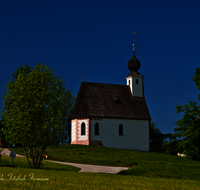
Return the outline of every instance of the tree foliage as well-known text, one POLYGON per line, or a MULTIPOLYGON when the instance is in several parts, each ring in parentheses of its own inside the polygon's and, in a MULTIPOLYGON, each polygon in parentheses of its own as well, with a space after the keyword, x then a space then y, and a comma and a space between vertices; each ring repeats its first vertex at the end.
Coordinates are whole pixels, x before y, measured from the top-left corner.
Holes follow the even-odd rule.
POLYGON ((151 121, 150 126, 150 128, 151 132, 161 134, 161 132, 159 128, 155 126, 157 126, 157 123, 153 121, 151 121))
POLYGON ((151 120, 150 129, 150 150, 153 151, 161 151, 163 148, 163 142, 164 138, 163 135, 158 127, 155 126, 157 126, 156 122, 152 121, 151 120))
MULTIPOLYGON (((200 106, 194 101, 189 101, 189 104, 182 105, 178 104, 176 107, 176 113, 184 112, 183 118, 175 122, 176 126, 174 130, 175 132, 173 135, 177 142, 177 151, 180 151, 196 160, 200 160, 200 110, 200 106)), ((199 91, 200 89, 200 68, 196 68, 194 78, 193 76, 192 81, 194 81, 196 86, 199 91)), ((198 98, 200 101, 200 95, 199 93, 198 98)))
POLYGON ((4 119, 3 123, 5 127, 3 131, 7 140, 12 144, 15 143, 22 143, 28 162, 31 167, 39 168, 43 158, 42 156, 49 141, 56 139, 58 132, 62 131, 62 127, 64 123, 63 119, 66 115, 65 109, 70 110, 74 102, 74 99, 71 91, 67 91, 63 82, 63 80, 60 76, 58 77, 53 73, 53 69, 51 70, 43 64, 38 63, 33 70, 27 65, 23 68, 21 65, 12 76, 13 76, 6 86, 8 91, 4 95, 4 110, 1 115, 3 115, 4 119), (30 158, 33 160, 30 163, 26 148, 28 146, 30 153, 30 158))
POLYGON ((49 145, 69 144, 69 143, 71 140, 71 120, 70 118, 73 107, 75 100, 74 96, 73 95, 71 90, 70 92, 67 88, 66 91, 65 89, 60 97, 61 106, 60 108, 62 112, 62 117, 60 117, 61 126, 60 128, 56 130, 55 134, 53 133, 54 135, 49 137, 49 145))
POLYGON ((74 95, 73 97, 72 91, 66 90, 62 93, 61 99, 62 105, 61 109, 62 109, 63 116, 61 117, 61 121, 62 123, 61 128, 58 134, 60 141, 60 142, 62 145, 70 142, 71 138, 71 120, 70 118, 74 103, 74 101, 69 101, 67 100, 69 99, 74 100, 74 95), (68 97, 68 99, 67 98, 65 97, 68 97), (67 104, 67 109, 66 107, 67 104))
POLYGON ((3 132, 4 125, 1 123, 3 123, 3 119, 1 120, 0 121, 0 134, 1 146, 5 147, 6 146, 9 144, 6 142, 5 136, 3 132))

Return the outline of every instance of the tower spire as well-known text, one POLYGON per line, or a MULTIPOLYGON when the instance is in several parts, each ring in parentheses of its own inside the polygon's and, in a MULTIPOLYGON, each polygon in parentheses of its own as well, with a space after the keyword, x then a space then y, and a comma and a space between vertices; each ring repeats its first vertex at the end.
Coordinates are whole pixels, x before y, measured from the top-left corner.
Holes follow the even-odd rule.
POLYGON ((134 44, 135 39, 134 35, 136 34, 133 29, 133 55, 131 59, 129 60, 127 65, 130 72, 128 76, 126 77, 127 81, 127 85, 131 86, 130 87, 131 93, 133 97, 144 97, 143 84, 143 76, 137 71, 140 69, 141 65, 140 61, 136 58, 135 51, 135 42, 134 44))
POLYGON ((134 31, 134 29, 132 35, 133 33, 133 55, 131 59, 129 61, 127 67, 128 65, 128 69, 132 72, 128 75, 140 75, 138 71, 139 70, 141 65, 140 61, 136 58, 135 51, 135 42, 134 44, 135 39, 134 35, 136 34, 134 31))
POLYGON ((133 33, 133 55, 135 55, 135 44, 134 43, 135 39, 134 35, 136 34, 134 31, 134 29, 132 35, 133 33))

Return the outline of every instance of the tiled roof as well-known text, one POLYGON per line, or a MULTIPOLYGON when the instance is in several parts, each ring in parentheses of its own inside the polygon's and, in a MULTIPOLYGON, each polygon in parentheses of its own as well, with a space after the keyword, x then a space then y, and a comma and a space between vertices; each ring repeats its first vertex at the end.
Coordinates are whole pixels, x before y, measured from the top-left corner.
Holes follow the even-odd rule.
POLYGON ((151 118, 145 99, 140 97, 132 97, 130 87, 126 85, 106 84, 102 83, 98 83, 82 82, 78 93, 76 102, 72 112, 71 119, 82 118, 94 117, 113 118, 133 119, 137 119, 150 120, 151 118))

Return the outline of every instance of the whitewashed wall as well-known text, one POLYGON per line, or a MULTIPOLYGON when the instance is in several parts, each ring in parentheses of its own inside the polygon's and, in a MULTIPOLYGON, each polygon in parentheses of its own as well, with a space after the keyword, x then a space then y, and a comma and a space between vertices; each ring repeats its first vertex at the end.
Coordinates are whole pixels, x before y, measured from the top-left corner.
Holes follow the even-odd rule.
POLYGON ((72 127, 71 130, 72 128, 71 133, 71 141, 76 141, 76 121, 72 121, 71 124, 72 127))
POLYGON ((129 80, 130 82, 130 86, 131 92, 133 97, 143 97, 143 76, 128 76, 130 77, 126 77, 127 81, 127 85, 129 85, 129 80), (136 84, 136 79, 138 79, 138 84, 136 84))
POLYGON ((102 121, 100 120, 90 120, 90 130, 91 140, 102 140, 103 142, 103 146, 116 148, 120 148, 133 149, 138 150, 149 151, 149 121, 141 120, 135 120, 115 119, 102 119, 102 121), (98 122, 99 124, 99 136, 94 135, 95 131, 95 123, 98 122), (123 124, 123 132, 124 136, 119 136, 119 124, 123 124))

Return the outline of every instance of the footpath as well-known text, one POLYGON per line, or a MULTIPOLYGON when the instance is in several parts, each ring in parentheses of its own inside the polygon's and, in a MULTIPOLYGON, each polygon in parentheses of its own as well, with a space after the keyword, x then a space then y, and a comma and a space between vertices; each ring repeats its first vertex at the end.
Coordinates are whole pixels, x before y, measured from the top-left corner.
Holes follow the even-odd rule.
MULTIPOLYGON (((104 173, 115 174, 121 171, 122 170, 126 170, 129 168, 125 167, 116 167, 106 166, 90 165, 74 163, 61 162, 49 160, 44 160, 46 161, 53 162, 61 164, 71 165, 82 169, 78 172, 89 172, 100 173, 104 173)), ((3 155, 10 155, 10 151, 11 152, 9 149, 5 148, 1 153, 3 155)), ((26 157, 21 155, 20 155, 16 154, 16 157, 26 157)))

